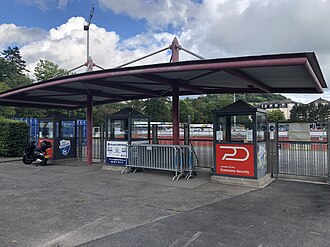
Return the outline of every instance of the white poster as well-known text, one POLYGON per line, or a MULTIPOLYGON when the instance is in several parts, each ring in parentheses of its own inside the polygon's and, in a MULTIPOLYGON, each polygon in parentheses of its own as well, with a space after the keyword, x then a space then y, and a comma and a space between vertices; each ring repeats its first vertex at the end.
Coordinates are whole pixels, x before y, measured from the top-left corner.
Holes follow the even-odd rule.
POLYGON ((127 158, 127 145, 128 143, 124 141, 107 141, 106 156, 106 157, 111 158, 127 158))

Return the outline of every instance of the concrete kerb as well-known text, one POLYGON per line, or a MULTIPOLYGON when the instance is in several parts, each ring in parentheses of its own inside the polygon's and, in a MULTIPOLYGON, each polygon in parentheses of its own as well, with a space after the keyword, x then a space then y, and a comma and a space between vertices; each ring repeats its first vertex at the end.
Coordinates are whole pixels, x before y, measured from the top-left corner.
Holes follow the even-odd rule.
POLYGON ((6 163, 16 161, 21 161, 22 159, 22 157, 0 157, 0 163, 6 163))

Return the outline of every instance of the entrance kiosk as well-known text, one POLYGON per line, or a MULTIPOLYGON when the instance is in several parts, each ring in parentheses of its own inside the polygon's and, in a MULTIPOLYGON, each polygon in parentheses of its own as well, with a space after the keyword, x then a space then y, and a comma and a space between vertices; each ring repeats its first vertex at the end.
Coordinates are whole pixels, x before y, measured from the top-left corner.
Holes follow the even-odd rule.
POLYGON ((217 180, 221 182, 226 182, 242 184, 246 183, 247 185, 258 186, 264 183, 265 177, 270 178, 267 169, 267 151, 266 147, 267 141, 267 130, 266 111, 261 109, 256 108, 240 100, 220 110, 214 112, 214 173, 215 175, 213 180, 217 180))
POLYGON ((148 144, 150 139, 150 121, 149 117, 131 108, 126 108, 111 115, 106 118, 106 158, 105 160, 106 164, 117 166, 126 166, 128 158, 127 149, 127 145, 142 144, 148 144))
POLYGON ((38 146, 40 147, 42 141, 46 140, 52 144, 52 148, 48 150, 50 155, 50 160, 60 160, 77 157, 76 152, 76 138, 77 134, 76 125, 76 119, 70 118, 62 114, 56 114, 52 116, 45 118, 39 120, 39 131, 38 146))

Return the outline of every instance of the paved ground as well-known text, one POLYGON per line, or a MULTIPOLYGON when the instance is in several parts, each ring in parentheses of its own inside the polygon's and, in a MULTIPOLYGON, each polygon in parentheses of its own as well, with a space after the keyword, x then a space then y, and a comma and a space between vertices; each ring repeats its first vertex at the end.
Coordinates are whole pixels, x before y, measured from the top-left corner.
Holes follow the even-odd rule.
POLYGON ((64 166, 54 165, 43 167, 26 166, 18 162, 0 163, 0 246, 109 246, 168 246, 172 247, 185 246, 254 246, 258 247, 273 246, 330 246, 330 186, 277 180, 262 190, 209 183, 208 173, 200 173, 195 179, 188 181, 171 181, 171 175, 156 172, 121 175, 117 172, 100 170, 100 165, 86 166, 79 163, 64 166))

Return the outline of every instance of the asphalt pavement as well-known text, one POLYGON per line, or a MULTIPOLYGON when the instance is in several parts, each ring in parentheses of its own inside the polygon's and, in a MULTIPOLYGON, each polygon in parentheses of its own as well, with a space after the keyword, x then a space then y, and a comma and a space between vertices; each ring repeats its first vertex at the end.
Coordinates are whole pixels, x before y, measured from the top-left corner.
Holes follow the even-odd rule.
POLYGON ((75 162, 65 165, 51 165, 43 167, 27 166, 15 161, 0 164, 0 246, 49 246, 53 247, 72 246, 155 246, 185 247, 200 246, 330 246, 330 189, 329 185, 296 182, 284 180, 276 180, 266 188, 258 190, 251 188, 210 183, 208 172, 199 171, 197 177, 191 180, 171 181, 172 173, 150 172, 121 175, 117 172, 100 170, 102 163, 89 166, 79 162, 75 162))

